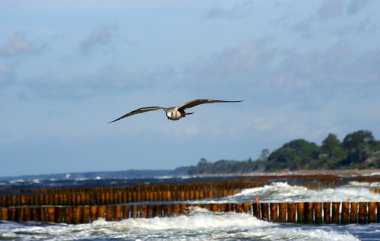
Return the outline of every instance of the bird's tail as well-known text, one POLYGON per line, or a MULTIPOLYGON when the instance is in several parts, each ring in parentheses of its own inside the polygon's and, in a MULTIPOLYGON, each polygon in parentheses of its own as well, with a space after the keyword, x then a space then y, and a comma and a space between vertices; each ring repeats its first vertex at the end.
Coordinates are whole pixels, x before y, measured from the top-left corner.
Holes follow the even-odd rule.
POLYGON ((190 115, 195 113, 193 112, 188 112, 190 113, 186 112, 185 115, 190 115))

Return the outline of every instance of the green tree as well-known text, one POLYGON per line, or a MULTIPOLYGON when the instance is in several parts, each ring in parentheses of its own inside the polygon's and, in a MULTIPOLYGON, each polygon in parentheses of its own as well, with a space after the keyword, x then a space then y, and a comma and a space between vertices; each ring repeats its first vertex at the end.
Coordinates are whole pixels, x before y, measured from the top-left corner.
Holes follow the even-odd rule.
POLYGON ((305 169, 315 168, 319 166, 315 161, 318 157, 320 153, 320 147, 314 143, 301 139, 297 139, 285 144, 280 148, 276 151, 272 152, 268 159, 267 170, 279 170, 289 168, 290 170, 305 169))
POLYGON ((323 162, 322 164, 321 162, 321 167, 328 168, 334 168, 339 166, 340 161, 344 160, 346 158, 347 154, 346 150, 343 148, 342 144, 335 134, 330 133, 322 142, 321 150, 321 154, 319 157, 323 162))
POLYGON ((376 151, 377 146, 377 142, 373 135, 370 131, 360 130, 352 133, 347 134, 343 141, 343 146, 348 153, 347 157, 343 162, 344 165, 350 165, 359 163, 365 161, 373 151, 376 151))

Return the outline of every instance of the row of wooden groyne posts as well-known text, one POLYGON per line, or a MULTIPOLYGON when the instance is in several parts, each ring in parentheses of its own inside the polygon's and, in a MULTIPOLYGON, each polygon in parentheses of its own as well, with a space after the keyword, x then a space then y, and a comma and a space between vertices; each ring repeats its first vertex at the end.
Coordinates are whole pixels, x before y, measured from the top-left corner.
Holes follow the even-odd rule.
MULTIPOLYGON (((229 212, 246 213, 263 220, 274 222, 312 224, 319 224, 380 223, 380 202, 270 202, 261 202, 257 200, 243 203, 217 203, 211 199, 227 197, 247 188, 260 187, 270 181, 279 180, 278 176, 273 177, 267 176, 266 177, 246 178, 235 180, 216 182, 203 182, 180 184, 154 184, 117 188, 113 187, 93 188, 60 188, 9 190, 0 190, 0 220, 22 222, 34 221, 75 224, 86 223, 102 218, 108 221, 119 221, 124 219, 135 218, 169 217, 188 214, 196 207, 201 207, 213 212, 229 212)), ((338 185, 347 180, 334 176, 286 176, 282 176, 281 181, 289 179, 303 181, 299 185, 311 188, 319 188, 338 185), (318 182, 306 182, 309 180, 318 180, 318 182)), ((380 193, 378 189, 371 190, 380 193)))
POLYGON ((260 202, 251 202, 249 203, 196 203, 136 204, 104 205, 66 206, 13 207, 4 207, 0 208, 0 220, 7 221, 25 222, 32 221, 75 224, 88 223, 103 218, 108 221, 118 221, 131 218, 139 218, 170 217, 189 214, 194 209, 198 207, 207 209, 213 212, 227 212, 246 213, 255 217, 266 221, 288 223, 311 224, 357 224, 380 223, 380 202, 289 202, 274 203, 260 202))

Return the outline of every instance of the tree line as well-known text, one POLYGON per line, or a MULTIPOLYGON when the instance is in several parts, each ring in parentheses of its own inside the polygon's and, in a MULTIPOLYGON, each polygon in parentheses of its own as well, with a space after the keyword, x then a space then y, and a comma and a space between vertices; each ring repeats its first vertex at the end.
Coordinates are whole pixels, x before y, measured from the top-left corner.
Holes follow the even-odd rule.
POLYGON ((269 172, 285 170, 293 171, 300 170, 342 169, 359 169, 380 168, 380 141, 376 140, 372 133, 366 130, 361 130, 347 134, 341 142, 336 135, 331 133, 322 141, 321 146, 303 139, 298 139, 290 141, 272 152, 267 149, 263 150, 259 158, 255 160, 250 159, 242 161, 232 160, 221 160, 214 162, 209 162, 203 157, 196 166, 180 167, 174 170, 180 172, 186 172, 190 175, 205 174, 219 174, 238 173, 261 172, 269 172))

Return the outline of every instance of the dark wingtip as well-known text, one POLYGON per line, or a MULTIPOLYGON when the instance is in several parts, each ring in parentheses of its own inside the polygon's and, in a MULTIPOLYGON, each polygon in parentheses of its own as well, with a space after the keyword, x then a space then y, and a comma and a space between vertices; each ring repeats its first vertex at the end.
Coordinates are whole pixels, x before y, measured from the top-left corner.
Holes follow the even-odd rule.
POLYGON ((120 119, 115 119, 117 120, 114 120, 106 123, 109 124, 114 123, 115 122, 119 120, 120 119))

